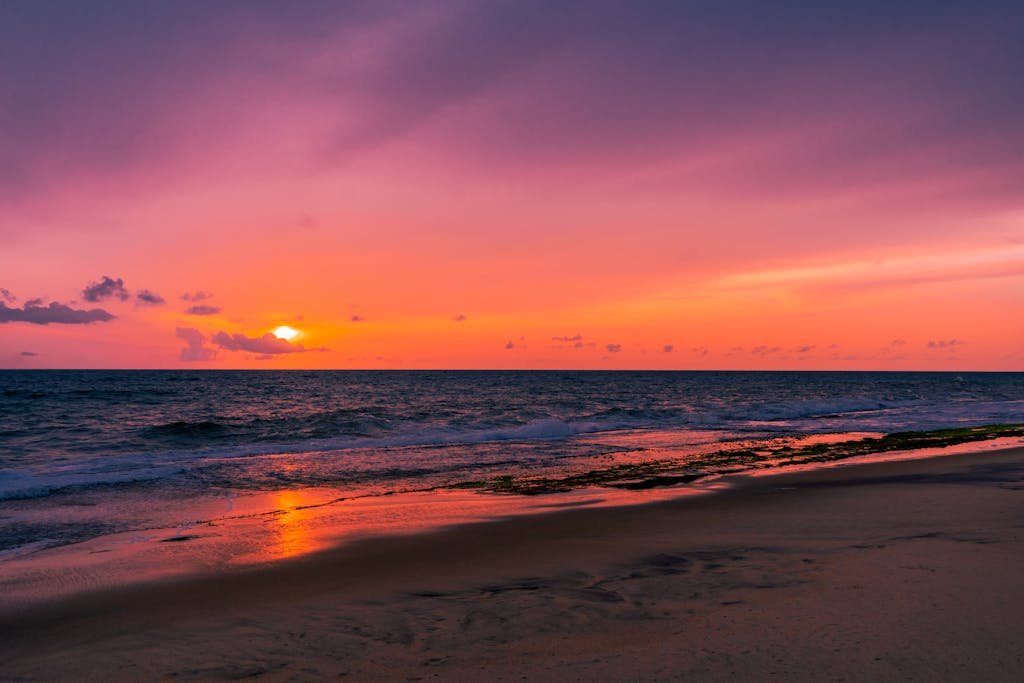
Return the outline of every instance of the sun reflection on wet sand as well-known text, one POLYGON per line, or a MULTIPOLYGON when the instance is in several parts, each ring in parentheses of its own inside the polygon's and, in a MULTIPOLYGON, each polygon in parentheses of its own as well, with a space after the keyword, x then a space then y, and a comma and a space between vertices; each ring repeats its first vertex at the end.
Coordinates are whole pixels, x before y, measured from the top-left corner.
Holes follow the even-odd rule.
POLYGON ((312 509, 304 507, 317 502, 305 496, 303 490, 286 490, 276 493, 274 500, 276 511, 273 516, 273 532, 275 536, 275 542, 267 546, 268 559, 284 559, 309 553, 319 545, 314 540, 309 528, 312 515, 312 509))

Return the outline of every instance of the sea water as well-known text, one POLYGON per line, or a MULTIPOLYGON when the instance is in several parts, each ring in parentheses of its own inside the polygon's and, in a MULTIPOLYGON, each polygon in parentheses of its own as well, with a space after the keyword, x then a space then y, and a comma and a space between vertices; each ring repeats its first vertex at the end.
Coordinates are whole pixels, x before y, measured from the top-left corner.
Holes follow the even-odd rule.
MULTIPOLYGON (((683 452, 722 444, 824 434, 879 433, 1024 421, 1024 373, 409 371, 0 371, 0 561, 100 537, 186 524, 212 498, 226 516, 247 500, 268 501, 268 492, 287 492, 291 500, 309 500, 302 492, 324 492, 316 500, 350 496, 383 496, 509 475, 565 472, 621 453, 657 447, 683 452)), ((265 501, 244 508, 258 515, 265 501)))

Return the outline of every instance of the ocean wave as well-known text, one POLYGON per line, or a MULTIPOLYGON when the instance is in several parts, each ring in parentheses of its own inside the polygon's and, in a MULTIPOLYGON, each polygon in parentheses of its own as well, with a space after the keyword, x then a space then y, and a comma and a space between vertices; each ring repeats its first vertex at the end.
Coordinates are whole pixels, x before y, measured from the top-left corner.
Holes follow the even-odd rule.
POLYGON ((185 421, 177 421, 148 427, 142 430, 143 435, 151 435, 160 437, 167 436, 179 436, 208 435, 221 433, 227 430, 227 426, 216 421, 204 420, 195 422, 185 421))
MULTIPOLYGON (((97 389, 84 389, 99 399, 87 407, 64 402, 69 384, 80 392, 82 382, 25 382, 4 391, 33 391, 36 385, 57 397, 40 408, 15 398, 0 408, 16 418, 0 436, 0 483, 0 499, 38 497, 76 487, 132 485, 153 480, 186 480, 214 462, 302 454, 322 458, 337 470, 327 480, 395 449, 456 447, 495 443, 557 441, 564 450, 582 436, 617 430, 678 429, 710 430, 739 435, 918 429, 998 422, 1019 422, 1024 412, 1019 385, 1010 378, 971 377, 970 389, 952 393, 953 379, 940 375, 726 374, 464 374, 258 374, 216 375, 216 383, 202 376, 149 375, 128 373, 97 389), (164 402, 152 406, 153 383, 175 379, 195 385, 171 392, 164 402), (120 407, 105 400, 127 376, 138 389, 130 403, 120 407)), ((449 458, 452 451, 395 455, 407 459, 401 470, 414 474, 415 458, 449 458)), ((199 484, 231 485, 229 474, 211 476, 199 484)))
POLYGON ((117 464, 104 462, 104 467, 91 468, 87 465, 67 471, 57 472, 28 472, 13 470, 0 470, 0 501, 40 498, 71 489, 78 489, 88 487, 121 485, 155 481, 167 478, 182 471, 180 467, 148 467, 117 470, 117 464))

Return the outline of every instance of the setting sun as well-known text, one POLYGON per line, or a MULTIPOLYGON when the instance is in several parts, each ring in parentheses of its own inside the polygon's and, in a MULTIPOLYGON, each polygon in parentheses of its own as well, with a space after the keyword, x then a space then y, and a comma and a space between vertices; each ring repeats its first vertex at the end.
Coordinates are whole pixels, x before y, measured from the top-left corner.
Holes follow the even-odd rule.
POLYGON ((288 326, 279 326, 273 330, 273 334, 275 337, 289 341, 299 335, 299 331, 288 326))

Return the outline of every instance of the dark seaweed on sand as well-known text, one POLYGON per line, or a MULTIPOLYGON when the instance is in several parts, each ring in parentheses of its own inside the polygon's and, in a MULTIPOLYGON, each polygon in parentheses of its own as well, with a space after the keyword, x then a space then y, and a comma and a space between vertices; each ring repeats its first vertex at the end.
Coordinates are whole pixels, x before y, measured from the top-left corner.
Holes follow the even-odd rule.
POLYGON ((880 437, 858 439, 834 443, 819 443, 796 446, 784 445, 767 446, 760 450, 716 451, 694 460, 667 459, 615 465, 557 477, 519 477, 505 475, 486 480, 458 482, 445 487, 452 489, 473 489, 485 493, 535 495, 562 492, 597 486, 636 490, 685 484, 710 476, 756 469, 835 461, 857 456, 949 446, 998 438, 1024 436, 1024 424, 997 424, 983 426, 941 430, 891 433, 880 437))

